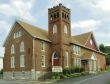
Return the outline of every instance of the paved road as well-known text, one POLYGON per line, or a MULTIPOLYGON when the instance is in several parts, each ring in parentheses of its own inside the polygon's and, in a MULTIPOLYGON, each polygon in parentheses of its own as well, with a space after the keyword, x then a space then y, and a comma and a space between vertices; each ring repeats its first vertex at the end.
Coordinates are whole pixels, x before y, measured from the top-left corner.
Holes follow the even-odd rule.
POLYGON ((53 84, 108 84, 109 81, 110 83, 110 72, 108 72, 101 74, 97 75, 93 75, 85 76, 77 78, 73 78, 65 80, 59 81, 56 83, 53 84))

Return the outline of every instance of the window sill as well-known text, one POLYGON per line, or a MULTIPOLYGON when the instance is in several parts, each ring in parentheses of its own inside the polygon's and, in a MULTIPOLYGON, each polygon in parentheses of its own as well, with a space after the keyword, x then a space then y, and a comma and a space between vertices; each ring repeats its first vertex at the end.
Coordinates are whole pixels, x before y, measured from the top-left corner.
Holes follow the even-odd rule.
POLYGON ((20 66, 20 68, 24 68, 26 66, 20 66))

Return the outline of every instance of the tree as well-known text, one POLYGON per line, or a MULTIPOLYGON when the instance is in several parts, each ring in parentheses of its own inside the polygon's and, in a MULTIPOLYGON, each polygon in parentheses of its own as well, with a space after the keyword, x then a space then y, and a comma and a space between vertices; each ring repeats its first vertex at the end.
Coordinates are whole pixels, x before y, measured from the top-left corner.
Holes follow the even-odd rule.
POLYGON ((104 53, 105 53, 106 60, 106 64, 109 65, 110 65, 110 46, 104 46, 104 44, 100 44, 99 47, 100 51, 104 53))
POLYGON ((100 44, 99 47, 100 51, 104 52, 105 54, 105 48, 104 44, 100 44))

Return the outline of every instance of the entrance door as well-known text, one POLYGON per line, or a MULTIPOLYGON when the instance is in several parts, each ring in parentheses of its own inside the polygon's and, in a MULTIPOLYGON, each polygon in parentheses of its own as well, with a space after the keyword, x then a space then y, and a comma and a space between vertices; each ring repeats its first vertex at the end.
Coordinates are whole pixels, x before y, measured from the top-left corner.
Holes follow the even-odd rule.
POLYGON ((60 66, 60 64, 59 53, 55 51, 54 51, 52 55, 52 66, 60 66))

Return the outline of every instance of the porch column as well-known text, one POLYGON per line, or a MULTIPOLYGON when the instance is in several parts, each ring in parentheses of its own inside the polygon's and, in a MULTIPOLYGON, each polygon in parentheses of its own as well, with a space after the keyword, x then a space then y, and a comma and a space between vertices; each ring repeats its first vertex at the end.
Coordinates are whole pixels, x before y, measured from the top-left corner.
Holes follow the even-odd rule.
POLYGON ((92 60, 89 60, 89 72, 93 71, 92 70, 92 60))

